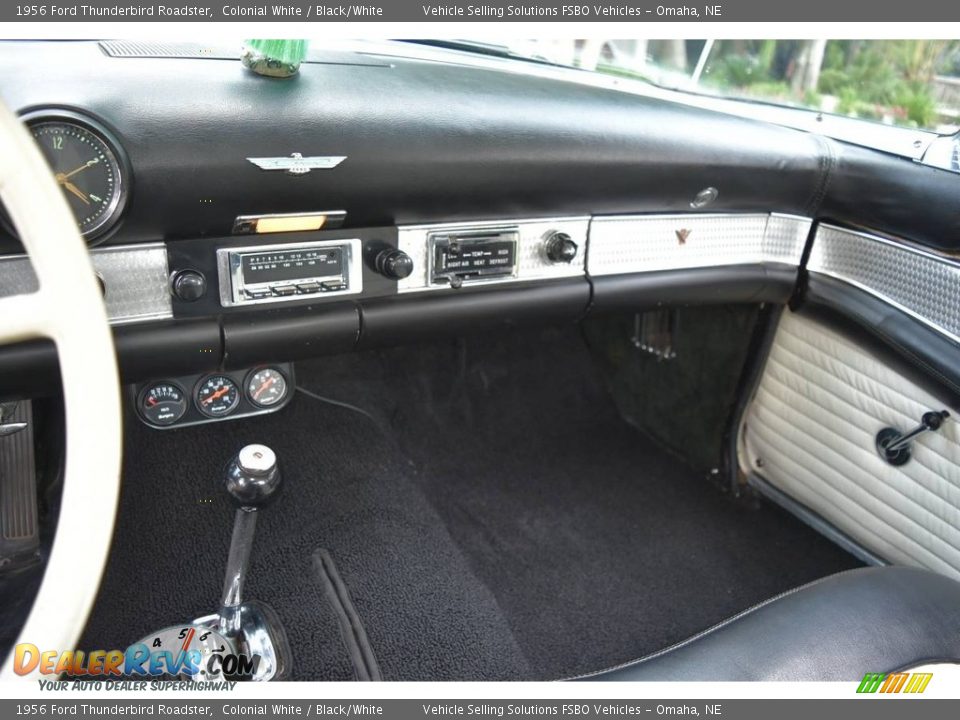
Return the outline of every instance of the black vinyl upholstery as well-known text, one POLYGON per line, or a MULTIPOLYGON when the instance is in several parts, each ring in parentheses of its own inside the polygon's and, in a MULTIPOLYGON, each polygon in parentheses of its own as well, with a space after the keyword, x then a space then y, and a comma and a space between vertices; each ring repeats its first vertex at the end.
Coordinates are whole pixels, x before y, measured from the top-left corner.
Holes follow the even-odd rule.
POLYGON ((866 672, 888 672, 927 663, 960 661, 960 583, 931 571, 904 567, 872 567, 847 571, 821 579, 769 600, 679 644, 639 660, 577 679, 610 681, 858 681, 866 672))

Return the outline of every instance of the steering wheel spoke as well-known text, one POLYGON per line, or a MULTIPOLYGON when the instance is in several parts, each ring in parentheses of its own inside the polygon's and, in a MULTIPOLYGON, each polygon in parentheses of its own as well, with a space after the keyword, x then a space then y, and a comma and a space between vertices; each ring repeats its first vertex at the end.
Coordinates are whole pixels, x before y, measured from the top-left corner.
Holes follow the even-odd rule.
POLYGON ((50 336, 46 299, 40 292, 0 298, 0 345, 39 337, 46 337, 50 336))

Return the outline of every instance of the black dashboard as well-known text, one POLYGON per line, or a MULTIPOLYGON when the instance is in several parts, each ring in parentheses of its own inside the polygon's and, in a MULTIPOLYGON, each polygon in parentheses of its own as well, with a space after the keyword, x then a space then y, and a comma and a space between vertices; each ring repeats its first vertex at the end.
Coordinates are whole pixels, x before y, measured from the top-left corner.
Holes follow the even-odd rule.
POLYGON ((320 53, 288 82, 261 77, 245 71, 238 61, 196 49, 145 44, 137 54, 109 55, 101 42, 3 44, 7 70, 0 92, 8 105, 22 112, 62 108, 86 114, 112 131, 129 158, 133 176, 131 196, 121 227, 107 242, 147 242, 229 234, 238 215, 345 209, 347 225, 357 227, 563 215, 690 211, 690 200, 705 186, 721 190, 710 211, 753 210, 810 214, 821 193, 823 141, 805 133, 631 94, 451 63, 320 53), (298 176, 261 170, 247 158, 284 158, 292 155, 345 157, 337 166, 298 176))
MULTIPOLYGON (((116 204, 90 235, 93 263, 102 280, 125 382, 217 372, 242 372, 254 366, 462 331, 467 326, 549 318, 576 320, 593 311, 705 302, 785 302, 790 299, 819 222, 874 230, 945 254, 960 251, 960 179, 946 171, 799 131, 639 94, 590 85, 578 71, 551 78, 466 64, 404 57, 402 50, 352 53, 314 50, 295 79, 275 80, 245 72, 232 50, 178 42, 4 42, 5 74, 0 86, 3 101, 42 128, 66 121, 95 132, 115 159, 116 204)), ((27 343, 0 351, 0 393, 39 391, 56 375, 56 357, 45 343, 27 343)), ((0 285, 23 291, 18 242, 10 232, 0 231, 0 285)))

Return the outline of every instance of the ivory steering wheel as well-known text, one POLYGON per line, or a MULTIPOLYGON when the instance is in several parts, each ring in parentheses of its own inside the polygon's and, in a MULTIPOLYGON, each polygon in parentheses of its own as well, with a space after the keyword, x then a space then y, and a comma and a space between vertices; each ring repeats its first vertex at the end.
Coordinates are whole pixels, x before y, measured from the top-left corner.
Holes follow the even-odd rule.
MULTIPOLYGON (((104 303, 84 241, 52 172, 23 123, 0 102, 0 196, 36 273, 38 284, 37 292, 0 298, 0 345, 37 338, 50 338, 57 348, 63 389, 66 436, 65 471, 58 525, 41 584, 28 618, 18 636, 17 643, 31 643, 41 650, 74 650, 95 599, 110 550, 119 493, 122 439, 120 389, 114 346, 104 303)), ((15 679, 12 651, 0 671, 1 680, 15 679)), ((39 669, 24 677, 39 677, 39 669)))

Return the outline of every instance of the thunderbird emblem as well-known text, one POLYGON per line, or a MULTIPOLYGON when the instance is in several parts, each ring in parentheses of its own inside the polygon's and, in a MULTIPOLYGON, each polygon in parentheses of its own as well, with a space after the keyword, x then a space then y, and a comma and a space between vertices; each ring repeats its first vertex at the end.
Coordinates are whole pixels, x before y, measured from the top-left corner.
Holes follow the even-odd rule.
POLYGON ((271 171, 280 170, 293 175, 304 175, 315 169, 330 169, 335 167, 345 160, 347 156, 313 156, 305 157, 300 153, 292 153, 290 157, 247 158, 247 160, 263 170, 271 171))
POLYGON ((682 229, 674 231, 678 240, 680 245, 684 245, 686 242, 692 231, 688 229, 682 229))

